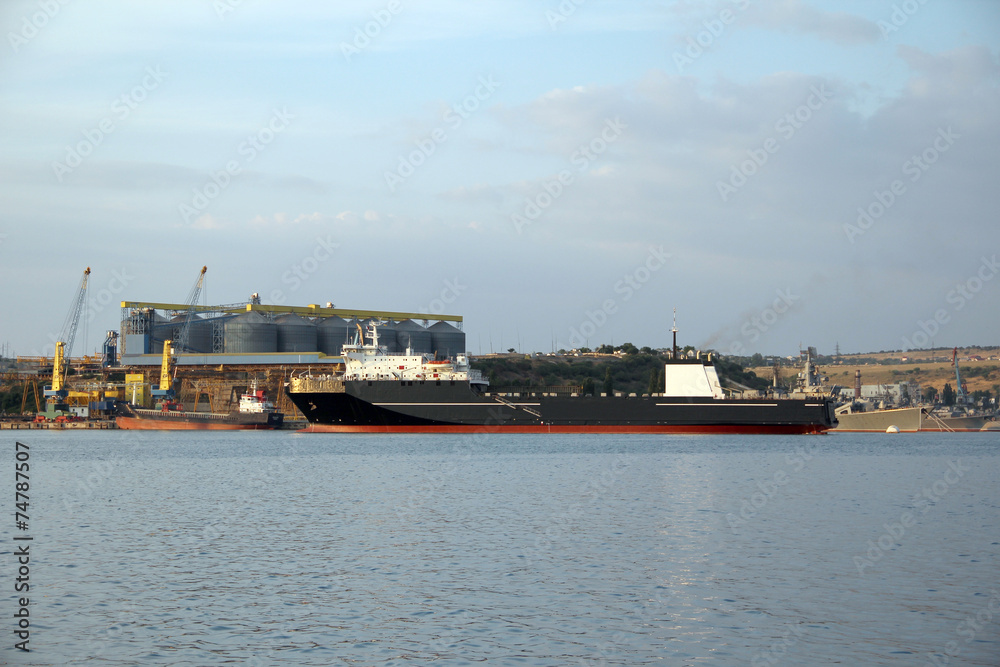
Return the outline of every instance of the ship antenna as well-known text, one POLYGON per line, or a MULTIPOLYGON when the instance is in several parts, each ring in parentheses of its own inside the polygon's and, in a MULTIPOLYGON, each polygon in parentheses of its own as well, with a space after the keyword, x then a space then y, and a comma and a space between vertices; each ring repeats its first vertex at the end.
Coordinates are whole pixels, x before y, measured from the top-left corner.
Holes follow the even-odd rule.
POLYGON ((676 306, 673 310, 673 326, 671 330, 673 335, 673 357, 675 360, 678 359, 677 333, 676 320, 676 306))

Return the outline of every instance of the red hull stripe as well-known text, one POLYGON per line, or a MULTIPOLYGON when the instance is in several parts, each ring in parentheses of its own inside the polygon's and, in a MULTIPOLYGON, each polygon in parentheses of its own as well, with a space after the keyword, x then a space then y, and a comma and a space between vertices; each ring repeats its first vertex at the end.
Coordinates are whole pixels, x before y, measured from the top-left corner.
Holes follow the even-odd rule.
MULTIPOLYGON (((912 429, 900 429, 899 433, 932 432, 938 433, 959 432, 988 432, 981 429, 967 429, 957 428, 953 429, 935 428, 930 428, 922 427, 918 430, 912 429)), ((886 433, 885 429, 835 429, 828 431, 831 433, 886 433)))
POLYGON ((116 423, 119 429, 130 430, 271 430, 272 427, 262 424, 234 424, 202 422, 186 422, 174 420, 140 419, 129 417, 116 417, 116 423))
POLYGON ((581 434, 590 433, 623 434, 630 433, 667 434, 809 434, 826 432, 829 428, 813 424, 727 425, 517 425, 338 425, 312 424, 298 432, 327 433, 530 433, 581 434))

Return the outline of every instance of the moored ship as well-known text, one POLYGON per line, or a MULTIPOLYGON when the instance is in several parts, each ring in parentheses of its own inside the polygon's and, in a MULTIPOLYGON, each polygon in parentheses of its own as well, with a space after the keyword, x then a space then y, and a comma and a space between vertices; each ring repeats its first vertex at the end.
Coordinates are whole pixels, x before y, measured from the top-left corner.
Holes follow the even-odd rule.
POLYGON ((137 408, 127 403, 119 404, 115 422, 118 428, 136 430, 251 430, 280 428, 283 423, 283 414, 277 410, 274 404, 266 399, 265 392, 254 387, 241 396, 238 408, 229 412, 206 412, 184 411, 178 403, 162 402, 160 409, 147 409, 137 408))
POLYGON ((832 432, 884 432, 894 428, 894 432, 975 432, 995 430, 992 426, 997 423, 994 415, 972 413, 940 414, 925 406, 913 406, 912 407, 881 409, 868 411, 838 412, 838 425, 832 432))
POLYGON ((490 392, 488 381, 472 367, 464 354, 449 360, 438 360, 427 354, 390 354, 378 344, 377 326, 371 325, 366 338, 360 327, 354 343, 343 347, 345 370, 339 374, 295 376, 285 385, 288 396, 309 422, 308 432, 396 432, 637 433, 749 433, 792 434, 825 432, 836 424, 833 401, 827 398, 787 399, 726 398, 710 355, 683 360, 677 352, 675 328, 673 356, 665 365, 665 384, 663 393, 640 396, 587 396, 542 391, 531 394, 490 392))
POLYGON ((141 430, 255 430, 280 428, 283 423, 283 415, 272 402, 267 400, 265 391, 258 388, 255 380, 248 391, 241 394, 237 408, 229 412, 207 412, 185 411, 180 403, 173 400, 175 395, 170 374, 172 355, 171 341, 167 340, 164 344, 160 383, 152 394, 159 399, 155 409, 143 409, 128 403, 121 403, 117 405, 116 424, 120 429, 141 430))

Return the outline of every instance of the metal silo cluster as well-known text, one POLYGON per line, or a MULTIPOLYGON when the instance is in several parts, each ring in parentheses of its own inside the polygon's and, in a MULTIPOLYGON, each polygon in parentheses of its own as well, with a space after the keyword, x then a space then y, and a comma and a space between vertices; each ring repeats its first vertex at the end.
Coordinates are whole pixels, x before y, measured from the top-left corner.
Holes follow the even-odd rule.
POLYGON ((277 324, 271 319, 255 311, 250 311, 226 321, 224 331, 225 349, 226 354, 270 353, 277 352, 278 341, 277 324))
POLYGON ((275 319, 277 330, 277 352, 314 352, 318 350, 318 328, 316 322, 292 313, 288 313, 275 319))

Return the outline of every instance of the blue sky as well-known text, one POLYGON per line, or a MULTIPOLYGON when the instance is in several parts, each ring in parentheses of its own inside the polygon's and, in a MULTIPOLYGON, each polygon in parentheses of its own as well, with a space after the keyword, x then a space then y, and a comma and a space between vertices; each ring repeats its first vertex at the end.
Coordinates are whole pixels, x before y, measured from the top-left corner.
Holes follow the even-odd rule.
POLYGON ((536 350, 607 343, 667 346, 672 308, 677 308, 682 342, 729 352, 796 353, 799 343, 851 351, 997 343, 1000 284, 996 154, 1000 145, 1000 3, 982 1, 748 2, 369 2, 345 3, 189 0, 145 2, 5 2, 0 10, 0 146, 2 320, 0 338, 20 355, 44 352, 63 321, 84 268, 91 266, 91 310, 74 352, 92 351, 118 320, 121 299, 183 302, 204 264, 210 303, 235 303, 258 291, 266 301, 464 315, 470 351, 536 350))

